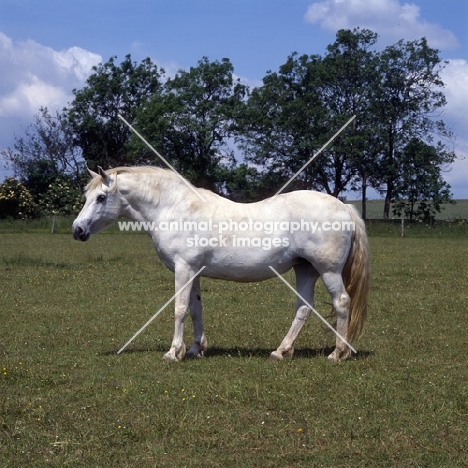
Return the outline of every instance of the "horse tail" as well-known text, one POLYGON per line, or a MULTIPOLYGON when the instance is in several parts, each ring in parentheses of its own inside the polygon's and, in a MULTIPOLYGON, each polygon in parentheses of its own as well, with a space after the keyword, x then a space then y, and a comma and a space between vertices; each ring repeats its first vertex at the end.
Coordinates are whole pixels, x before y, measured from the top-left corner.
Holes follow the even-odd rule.
POLYGON ((351 248, 342 275, 343 281, 347 292, 351 299, 348 323, 347 339, 350 343, 355 337, 363 334, 367 317, 367 302, 370 283, 370 256, 368 240, 364 222, 353 205, 347 204, 346 205, 354 225, 353 235, 351 248))

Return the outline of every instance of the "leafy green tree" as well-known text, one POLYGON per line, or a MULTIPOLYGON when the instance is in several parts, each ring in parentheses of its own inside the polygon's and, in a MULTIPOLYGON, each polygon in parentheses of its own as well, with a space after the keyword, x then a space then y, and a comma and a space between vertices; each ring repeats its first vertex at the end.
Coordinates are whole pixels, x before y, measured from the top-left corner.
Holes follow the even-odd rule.
POLYGON ((327 151, 328 158, 317 160, 318 169, 317 176, 328 192, 336 196, 345 190, 359 191, 361 195, 362 217, 366 220, 366 207, 367 189, 374 181, 377 156, 381 150, 378 140, 375 136, 375 124, 371 111, 374 90, 378 83, 377 65, 378 57, 375 47, 378 38, 377 34, 369 30, 357 28, 353 30, 338 30, 335 42, 327 47, 327 52, 323 60, 323 69, 322 82, 320 90, 321 100, 329 115, 330 126, 338 129, 349 116, 356 116, 351 126, 336 138, 327 151), (334 189, 326 187, 332 181, 334 189))
POLYGON ((244 146, 249 160, 265 168, 265 177, 271 178, 275 173, 279 182, 283 179, 287 180, 300 169, 333 134, 354 115, 358 116, 352 126, 335 139, 313 164, 297 177, 287 189, 316 188, 338 197, 347 188, 352 180, 356 186, 359 174, 364 192, 364 198, 373 159, 368 144, 368 128, 370 121, 368 113, 375 76, 375 53, 370 50, 375 44, 377 35, 367 30, 339 30, 335 43, 327 47, 327 54, 323 57, 292 54, 277 73, 268 73, 263 82, 263 86, 252 91, 244 118, 244 146))
POLYGON ((328 46, 325 56, 291 55, 277 73, 269 72, 263 80, 263 86, 252 91, 243 120, 243 146, 248 160, 261 167, 264 175, 279 183, 274 190, 291 177, 353 114, 357 116, 351 128, 340 134, 326 150, 287 189, 315 188, 336 196, 349 189, 361 191, 362 215, 366 217, 366 191, 369 186, 376 188, 386 197, 384 217, 388 217, 388 211, 399 176, 398 158, 406 144, 415 136, 430 145, 434 136, 450 139, 451 135, 443 121, 433 118, 445 104, 440 75, 442 65, 437 51, 428 47, 426 39, 410 42, 401 41, 381 51, 376 50, 377 35, 370 30, 338 30, 335 42, 328 46))
MULTIPOLYGON (((155 147, 186 177, 198 186, 219 191, 221 182, 220 168, 233 163, 234 154, 228 143, 236 134, 236 118, 242 106, 248 88, 233 77, 233 64, 227 59, 211 62, 205 56, 196 67, 191 67, 189 71, 179 71, 175 77, 167 81, 162 93, 154 95, 151 100, 143 106, 136 120, 136 126, 145 137, 155 147)), ((134 136, 134 155, 138 161, 156 164, 160 164, 159 159, 134 136)))
POLYGON ((442 168, 455 160, 455 155, 445 150, 444 146, 440 144, 436 147, 428 145, 414 137, 406 146, 398 157, 399 167, 399 175, 395 183, 392 205, 394 214, 405 217, 411 220, 421 220, 427 222, 433 221, 435 214, 441 211, 442 204, 453 203, 449 185, 442 179, 442 168))
POLYGON ((396 185, 398 180, 400 163, 398 157, 403 154, 403 149, 414 137, 431 144, 435 134, 448 140, 453 136, 442 120, 435 120, 434 116, 439 115, 446 102, 442 89, 444 84, 440 77, 443 66, 437 50, 429 47, 425 38, 416 41, 406 42, 402 40, 396 44, 385 48, 380 54, 378 69, 380 84, 376 87, 371 114, 377 124, 376 128, 382 150, 378 158, 378 168, 376 188, 385 194, 385 201, 383 217, 388 220, 391 202, 395 195, 396 185))
MULTIPOLYGON (((277 72, 269 72, 263 79, 263 86, 253 89, 239 123, 242 130, 241 145, 247 160, 262 168, 263 177, 270 182, 268 195, 272 195, 311 158, 325 140, 327 116, 321 103, 318 91, 321 69, 321 58, 317 56, 299 56, 294 52, 277 72)), ((312 188, 317 186, 314 169, 310 167, 288 186, 287 190, 302 188, 312 188)))
POLYGON ((46 107, 41 107, 38 114, 34 115, 34 122, 25 129, 23 136, 15 138, 14 149, 7 148, 2 151, 2 155, 9 163, 13 169, 15 174, 30 192, 37 204, 39 197, 57 177, 68 177, 78 186, 84 167, 84 162, 79 148, 74 145, 73 136, 66 114, 61 111, 52 116, 46 107))
POLYGON ((230 166, 224 166, 220 168, 220 178, 223 182, 220 192, 228 198, 234 201, 244 203, 258 201, 267 197, 264 195, 265 189, 263 182, 264 180, 259 173, 257 169, 246 164, 242 162, 242 164, 230 166))
POLYGON ((59 174, 56 167, 52 161, 45 159, 31 159, 24 166, 20 180, 32 195, 35 203, 39 203, 43 194, 48 190, 49 185, 53 183, 59 176, 59 174))
POLYGON ((37 207, 30 193, 18 180, 13 177, 9 177, 4 180, 0 187, 0 218, 5 219, 5 218, 22 219, 33 217, 37 214, 37 207))
POLYGON ((132 164, 136 161, 129 156, 127 144, 131 136, 131 130, 117 117, 120 113, 129 123, 133 125, 138 109, 160 92, 162 87, 161 76, 164 71, 156 66, 149 58, 145 59, 139 64, 131 60, 131 56, 127 55, 120 65, 115 64, 116 57, 112 57, 105 63, 93 68, 93 73, 88 77, 85 88, 73 90, 75 97, 68 110, 68 117, 75 135, 75 145, 81 148, 84 157, 89 167, 95 167, 99 164, 105 168, 132 164))

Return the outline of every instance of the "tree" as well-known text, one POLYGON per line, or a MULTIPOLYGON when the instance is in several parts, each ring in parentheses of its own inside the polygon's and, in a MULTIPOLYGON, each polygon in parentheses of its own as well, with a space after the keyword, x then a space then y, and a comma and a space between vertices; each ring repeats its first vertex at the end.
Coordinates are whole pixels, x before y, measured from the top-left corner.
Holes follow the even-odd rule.
MULTIPOLYGON (((310 159, 323 142, 326 134, 327 115, 321 103, 317 89, 320 83, 321 58, 317 56, 299 56, 294 52, 280 68, 278 72, 269 72, 263 79, 263 86, 252 90, 240 122, 242 131, 241 146, 248 161, 263 168, 262 176, 270 181, 268 195, 272 195, 310 159)), ((288 186, 287 190, 316 187, 315 168, 310 167, 288 186)))
POLYGON ((447 152, 441 143, 436 147, 428 145, 414 137, 405 147, 397 159, 399 164, 399 174, 394 187, 394 197, 392 201, 393 213, 401 217, 403 213, 410 220, 421 220, 427 222, 432 222, 436 213, 441 212, 441 204, 453 202, 449 186, 443 179, 441 173, 443 167, 455 160, 454 152, 447 152))
POLYGON ((244 203, 258 201, 265 198, 264 194, 265 188, 263 184, 264 180, 259 173, 257 169, 246 164, 242 163, 243 164, 228 166, 223 166, 220 171, 223 182, 220 192, 228 198, 234 201, 244 203))
MULTIPOLYGON (((179 71, 175 77, 167 81, 161 94, 154 95, 151 100, 143 106, 136 120, 136 125, 145 138, 161 151, 182 174, 198 186, 219 191, 221 182, 220 167, 232 164, 234 157, 233 151, 226 143, 236 135, 235 120, 248 89, 233 77, 233 66, 228 59, 211 62, 205 57, 195 67, 191 67, 189 71, 179 71)), ((161 164, 158 158, 134 137, 134 150, 135 158, 140 161, 161 164)))
POLYGON ((33 215, 48 214, 70 214, 77 211, 76 209, 81 203, 81 181, 84 168, 84 164, 79 148, 73 146, 73 137, 65 113, 57 112, 55 116, 51 115, 47 108, 40 108, 39 112, 35 117, 34 123, 27 127, 23 136, 15 139, 14 150, 4 149, 3 154, 13 167, 15 174, 20 179, 19 183, 16 179, 8 180, 3 199, 3 211, 10 217, 29 217, 33 215), (5 198, 7 192, 10 196, 5 198), (17 196, 17 200, 12 199, 17 196))
POLYGON ((357 116, 352 128, 343 133, 320 155, 320 159, 298 176, 288 189, 307 188, 321 189, 338 197, 353 180, 356 187, 360 176, 364 200, 373 158, 368 145, 369 109, 372 89, 375 79, 375 53, 370 50, 376 41, 377 35, 369 30, 339 30, 335 43, 329 46, 325 57, 292 54, 277 73, 268 73, 263 82, 263 87, 253 90, 248 103, 248 108, 245 118, 245 131, 244 146, 249 160, 265 167, 265 176, 271 176, 274 172, 281 179, 288 179, 299 170, 332 135, 353 115, 357 116))
POLYGON ((327 151, 328 159, 333 162, 321 167, 322 159, 317 163, 320 169, 317 175, 321 178, 321 185, 326 186, 328 180, 334 182, 335 190, 328 189, 327 192, 336 195, 350 188, 361 193, 362 218, 366 219, 366 209, 367 187, 372 185, 376 167, 377 156, 381 149, 375 136, 375 124, 371 111, 374 90, 378 82, 377 66, 378 54, 374 49, 378 35, 370 30, 357 28, 353 30, 338 30, 335 42, 327 47, 327 52, 323 60, 323 73, 320 91, 321 99, 330 116, 330 124, 336 128, 340 128, 342 121, 352 115, 356 116, 351 128, 337 137, 327 151))
POLYGON ((34 115, 34 122, 25 129, 23 137, 15 137, 14 149, 2 149, 2 155, 12 166, 14 173, 30 192, 37 204, 39 197, 57 177, 68 177, 77 187, 84 168, 84 162, 80 149, 74 145, 73 136, 66 114, 58 111, 52 116, 46 107, 41 107, 38 114, 34 115))
POLYGON ((25 187, 17 180, 13 177, 8 177, 0 186, 0 218, 4 219, 7 218, 22 219, 35 216, 37 212, 37 207, 31 195, 25 187))
POLYGON ((131 56, 127 55, 121 65, 116 65, 115 61, 117 57, 112 57, 104 64, 93 67, 93 73, 88 77, 85 88, 78 90, 73 90, 75 97, 68 110, 68 117, 75 135, 75 145, 81 148, 84 158, 90 168, 101 164, 104 168, 131 164, 135 162, 129 155, 127 145, 131 135, 129 128, 118 117, 119 113, 132 125, 139 108, 160 92, 162 85, 160 80, 163 70, 159 69, 149 58, 145 59, 139 64, 131 60, 131 56))
POLYGON ((435 119, 447 102, 442 91, 444 84, 439 75, 443 67, 438 51, 429 47, 425 38, 416 41, 408 42, 401 41, 384 49, 379 56, 379 69, 380 82, 376 90, 373 102, 372 115, 378 124, 376 128, 382 150, 378 159, 379 172, 376 178, 377 182, 375 188, 385 194, 383 218, 388 220, 391 202, 393 198, 399 173, 399 155, 403 154, 403 149, 413 137, 431 143, 435 135, 450 139, 452 135, 443 122, 435 119))
POLYGON ((411 42, 402 41, 381 51, 375 50, 378 34, 358 28, 352 31, 343 29, 337 32, 336 41, 327 47, 325 57, 292 54, 277 73, 269 72, 263 80, 263 86, 252 91, 243 122, 243 146, 248 160, 262 167, 265 177, 275 177, 278 182, 289 179, 352 115, 356 115, 353 126, 338 136, 319 158, 300 175, 287 189, 315 188, 336 196, 349 189, 361 191, 362 215, 366 217, 366 187, 373 186, 386 196, 384 217, 388 217, 388 212, 399 173, 398 158, 406 144, 415 136, 430 145, 435 136, 450 139, 451 134, 442 121, 437 119, 437 114, 446 102, 441 89, 443 85, 439 75, 442 66, 437 50, 429 48, 425 39, 411 42))

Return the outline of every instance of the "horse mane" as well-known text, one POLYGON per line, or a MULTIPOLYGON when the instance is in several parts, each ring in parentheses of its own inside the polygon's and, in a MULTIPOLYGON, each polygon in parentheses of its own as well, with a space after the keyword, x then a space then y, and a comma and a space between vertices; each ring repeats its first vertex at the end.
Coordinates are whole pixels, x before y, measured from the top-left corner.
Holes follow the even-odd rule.
MULTIPOLYGON (((167 169, 154 166, 133 166, 129 167, 118 167, 109 169, 105 171, 107 175, 113 176, 117 176, 120 174, 131 174, 152 175, 156 175, 160 177, 165 177, 169 176, 178 179, 173 172, 167 169)), ((99 187, 102 181, 101 177, 93 177, 89 182, 86 187, 86 191, 95 189, 99 187)))

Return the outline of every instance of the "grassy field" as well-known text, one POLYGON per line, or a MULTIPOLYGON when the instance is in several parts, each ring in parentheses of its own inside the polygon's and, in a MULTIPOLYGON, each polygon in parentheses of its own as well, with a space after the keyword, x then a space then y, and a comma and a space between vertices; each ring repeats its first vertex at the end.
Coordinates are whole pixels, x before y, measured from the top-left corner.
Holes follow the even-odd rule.
MULTIPOLYGON (((69 234, 21 233, 0 233, 0 467, 344 467, 460 467, 468 465, 468 380, 466 323, 468 316, 468 236, 415 236, 402 239, 393 233, 379 232, 370 238, 373 276, 367 332, 356 346, 360 353, 352 360, 334 365, 326 359, 334 340, 313 315, 297 340, 295 357, 281 362, 267 361, 268 353, 277 347, 293 319, 294 297, 278 279, 262 283, 242 284, 201 280, 209 351, 207 358, 166 365, 159 360, 170 345, 173 328, 172 308, 168 308, 120 356, 115 353, 173 294, 173 275, 158 262, 149 238, 143 235, 109 232, 82 243, 74 242, 69 234)), ((329 312, 329 299, 320 284, 316 309, 325 314, 329 312)), ((190 342, 191 326, 187 322, 186 343, 190 342)))

